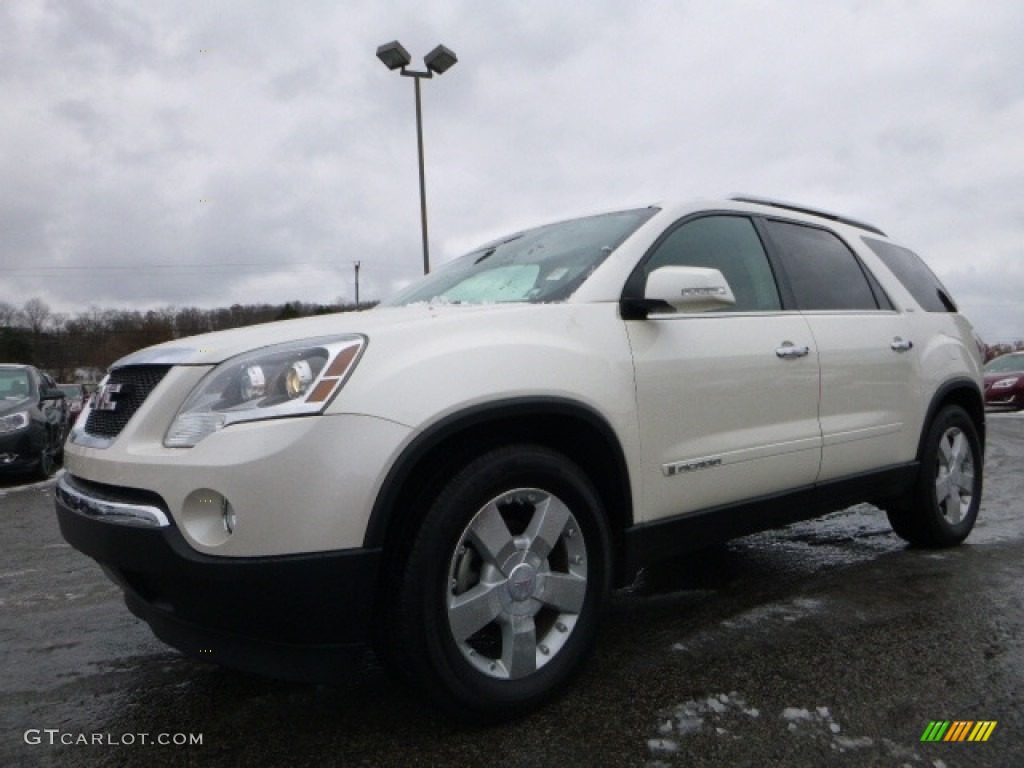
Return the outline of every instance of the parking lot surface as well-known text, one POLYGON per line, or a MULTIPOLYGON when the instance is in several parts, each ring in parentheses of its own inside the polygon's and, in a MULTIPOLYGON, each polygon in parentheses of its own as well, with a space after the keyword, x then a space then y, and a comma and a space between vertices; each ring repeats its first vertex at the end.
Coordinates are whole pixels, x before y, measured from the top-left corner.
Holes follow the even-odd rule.
POLYGON ((990 415, 985 494, 978 525, 964 546, 939 552, 909 549, 890 531, 884 513, 865 505, 660 565, 613 599, 594 656, 565 696, 526 720, 490 729, 466 729, 440 719, 368 659, 344 687, 284 684, 225 670, 184 657, 160 643, 127 609, 97 565, 62 542, 53 512, 53 481, 31 484, 0 480, 0 765, 7 766, 546 766, 995 766, 1024 766, 1024 508, 1024 417, 990 415), (986 742, 920 740, 933 721, 995 722, 986 742))

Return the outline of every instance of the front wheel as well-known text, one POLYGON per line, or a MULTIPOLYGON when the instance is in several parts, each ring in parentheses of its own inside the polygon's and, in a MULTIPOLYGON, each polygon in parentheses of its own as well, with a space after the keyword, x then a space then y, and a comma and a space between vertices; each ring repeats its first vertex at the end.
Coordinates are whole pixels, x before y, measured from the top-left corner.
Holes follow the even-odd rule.
POLYGON ((906 498, 888 508, 888 516, 894 530, 898 535, 913 545, 936 548, 959 544, 969 535, 976 521, 981 498, 983 457, 977 429, 967 412, 957 406, 947 406, 941 410, 931 424, 923 447, 919 477, 912 491, 906 498))
POLYGON ((392 656, 447 711, 467 721, 485 723, 514 718, 536 707, 558 690, 579 667, 592 645, 602 609, 609 591, 610 549, 608 529, 600 499, 586 475, 567 458, 542 446, 521 445, 496 449, 469 463, 447 483, 426 515, 411 546, 393 599, 396 651, 392 656))
POLYGON ((62 449, 62 445, 54 446, 48 444, 52 441, 47 440, 40 452, 39 460, 32 474, 33 478, 37 480, 46 480, 53 476, 57 469, 58 459, 58 451, 62 449))

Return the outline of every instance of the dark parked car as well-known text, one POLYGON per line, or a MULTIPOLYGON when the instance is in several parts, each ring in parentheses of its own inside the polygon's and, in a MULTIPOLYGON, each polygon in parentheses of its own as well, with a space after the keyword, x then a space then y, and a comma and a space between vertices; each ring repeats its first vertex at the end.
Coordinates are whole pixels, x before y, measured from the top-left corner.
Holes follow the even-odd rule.
POLYGON ((985 398, 986 406, 994 408, 1024 409, 1024 351, 1002 355, 988 362, 984 367, 985 389, 985 398))
POLYGON ((70 425, 74 424, 84 405, 89 396, 89 394, 85 386, 81 384, 71 384, 61 383, 56 385, 65 393, 70 425))
POLYGON ((62 455, 63 443, 69 428, 65 395, 48 375, 31 366, 24 365, 0 364, 0 471, 30 473, 43 480, 53 474, 62 455))

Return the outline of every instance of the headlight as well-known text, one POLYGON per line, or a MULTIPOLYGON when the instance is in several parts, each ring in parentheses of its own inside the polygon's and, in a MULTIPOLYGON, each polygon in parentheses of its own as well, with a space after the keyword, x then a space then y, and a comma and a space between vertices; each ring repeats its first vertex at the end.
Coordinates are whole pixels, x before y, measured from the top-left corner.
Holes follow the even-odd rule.
POLYGON ((0 434, 12 432, 22 429, 28 426, 30 422, 30 418, 27 411, 21 411, 1 417, 0 418, 0 434))
POLYGON ((1009 377, 1011 378, 1006 378, 996 381, 992 386, 993 389, 1005 389, 1010 388, 1017 384, 1019 377, 1009 377))
POLYGON ((321 413, 340 389, 355 366, 366 343, 364 336, 347 335, 309 339, 267 347, 232 358, 220 364, 202 379, 182 406, 162 441, 166 447, 192 447, 213 432, 233 423, 321 413))

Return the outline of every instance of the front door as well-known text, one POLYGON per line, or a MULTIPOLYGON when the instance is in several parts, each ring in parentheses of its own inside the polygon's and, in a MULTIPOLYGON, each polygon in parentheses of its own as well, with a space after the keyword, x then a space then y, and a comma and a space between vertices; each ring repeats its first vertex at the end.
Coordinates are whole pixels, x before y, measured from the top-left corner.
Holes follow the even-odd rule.
POLYGON ((736 296, 736 305, 727 310, 694 314, 651 314, 648 319, 626 322, 635 364, 638 415, 642 447, 641 507, 636 514, 639 523, 812 485, 818 473, 821 459, 821 435, 818 418, 819 379, 818 352, 806 320, 798 311, 783 311, 774 275, 755 227, 748 217, 722 214, 685 220, 665 235, 642 266, 644 277, 663 265, 719 268, 736 296))

